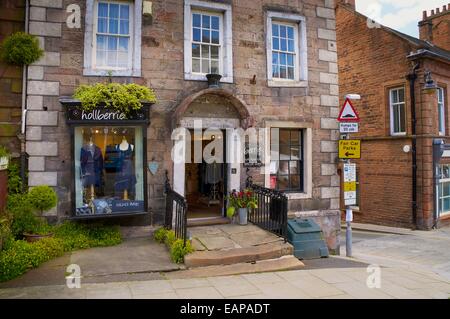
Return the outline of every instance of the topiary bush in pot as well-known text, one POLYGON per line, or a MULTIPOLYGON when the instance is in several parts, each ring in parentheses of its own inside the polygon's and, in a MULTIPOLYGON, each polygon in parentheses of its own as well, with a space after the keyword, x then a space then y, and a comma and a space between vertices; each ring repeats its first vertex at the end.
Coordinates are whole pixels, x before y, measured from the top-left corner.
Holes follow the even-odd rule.
POLYGON ((30 65, 38 60, 43 56, 44 52, 39 46, 39 43, 37 37, 24 32, 17 32, 12 34, 5 39, 0 46, 0 58, 4 61, 9 64, 20 66, 26 65, 30 65))

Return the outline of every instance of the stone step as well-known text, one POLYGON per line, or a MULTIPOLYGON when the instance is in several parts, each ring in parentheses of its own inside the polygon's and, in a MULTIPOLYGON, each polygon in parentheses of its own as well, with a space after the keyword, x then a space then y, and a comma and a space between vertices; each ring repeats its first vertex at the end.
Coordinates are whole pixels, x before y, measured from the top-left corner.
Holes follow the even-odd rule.
POLYGON ((293 255, 293 246, 290 244, 283 241, 279 241, 277 242, 264 244, 257 246, 253 246, 242 248, 236 248, 225 250, 197 251, 186 256, 184 262, 186 267, 200 267, 216 265, 226 265, 252 262, 270 259, 279 258, 286 255, 293 255))
POLYGON ((223 217, 210 217, 206 218, 202 218, 188 219, 187 221, 187 225, 188 227, 205 226, 217 225, 226 224, 230 224, 230 219, 223 217))
POLYGON ((299 260, 291 255, 289 256, 284 256, 274 259, 268 259, 250 263, 240 263, 229 265, 219 265, 193 268, 189 269, 165 273, 164 276, 169 279, 178 279, 197 278, 204 277, 225 276, 242 274, 257 273, 294 270, 302 269, 305 265, 299 260))

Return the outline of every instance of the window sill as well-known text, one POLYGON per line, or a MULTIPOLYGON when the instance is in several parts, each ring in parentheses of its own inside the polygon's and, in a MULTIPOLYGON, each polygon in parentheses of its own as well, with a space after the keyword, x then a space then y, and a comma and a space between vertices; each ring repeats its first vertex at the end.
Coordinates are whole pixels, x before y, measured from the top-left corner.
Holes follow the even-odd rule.
POLYGON ((402 133, 391 133, 391 136, 395 137, 398 136, 406 136, 406 132, 402 133))
POLYGON ((108 73, 110 70, 112 73, 111 77, 140 77, 141 75, 141 70, 116 70, 96 69, 89 69, 85 68, 84 70, 83 68, 83 75, 86 76, 105 76, 103 77, 109 76, 108 73))
MULTIPOLYGON (((207 81, 206 75, 200 74, 185 73, 185 80, 200 81, 207 81)), ((229 76, 225 76, 221 78, 220 83, 233 83, 233 77, 229 76)))
POLYGON ((288 200, 308 199, 312 198, 311 194, 307 193, 285 193, 288 198, 288 200))
POLYGON ((269 79, 268 82, 268 86, 271 87, 306 87, 308 86, 308 82, 306 81, 289 81, 277 80, 273 80, 269 79))

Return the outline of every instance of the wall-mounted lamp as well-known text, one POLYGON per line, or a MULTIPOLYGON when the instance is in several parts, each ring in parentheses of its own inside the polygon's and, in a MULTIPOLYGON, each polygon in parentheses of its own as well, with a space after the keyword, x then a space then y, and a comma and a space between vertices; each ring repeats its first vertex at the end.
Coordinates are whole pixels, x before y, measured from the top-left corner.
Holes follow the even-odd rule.
POLYGON ((436 92, 437 88, 437 86, 431 75, 431 71, 426 71, 424 75, 425 83, 423 90, 424 93, 427 94, 432 94, 436 92))

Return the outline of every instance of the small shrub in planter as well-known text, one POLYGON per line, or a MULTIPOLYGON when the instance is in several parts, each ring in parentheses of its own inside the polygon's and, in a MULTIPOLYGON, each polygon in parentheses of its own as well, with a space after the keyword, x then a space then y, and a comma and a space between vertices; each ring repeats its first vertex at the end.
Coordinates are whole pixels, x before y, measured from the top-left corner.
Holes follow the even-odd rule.
POLYGON ((177 239, 174 230, 168 230, 162 227, 153 232, 153 237, 157 242, 161 243, 165 243, 169 250, 172 261, 176 263, 182 263, 184 260, 184 256, 188 254, 193 252, 194 250, 189 240, 187 240, 185 246, 182 239, 177 239))
POLYGON ((43 56, 44 52, 39 46, 39 43, 37 37, 23 32, 16 32, 7 37, 3 42, 0 47, 0 56, 2 60, 9 64, 20 66, 26 65, 30 65, 38 60, 43 56))
POLYGON ((42 213, 56 206, 57 202, 57 196, 55 191, 51 187, 44 185, 38 186, 31 189, 28 194, 28 199, 30 203, 34 208, 42 213))

